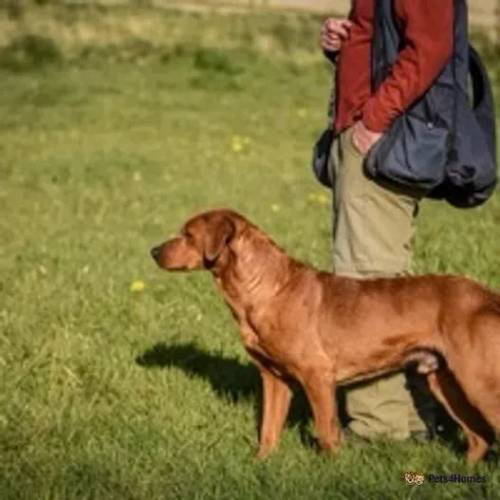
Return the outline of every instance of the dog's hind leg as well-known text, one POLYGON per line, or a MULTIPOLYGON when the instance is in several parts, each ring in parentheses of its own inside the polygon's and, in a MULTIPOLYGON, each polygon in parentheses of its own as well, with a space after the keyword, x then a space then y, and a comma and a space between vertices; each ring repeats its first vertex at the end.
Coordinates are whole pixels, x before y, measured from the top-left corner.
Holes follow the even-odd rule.
POLYGON ((482 459, 495 439, 495 434, 492 428, 478 410, 472 406, 451 372, 445 367, 441 367, 436 371, 429 373, 427 377, 430 389, 436 398, 446 409, 452 417, 462 428, 468 441, 467 460, 471 465, 482 459))
POLYGON ((479 312, 475 316, 469 323, 470 348, 465 356, 460 360, 454 360, 457 367, 456 374, 460 384, 472 404, 479 410, 486 420, 496 431, 500 433, 500 296, 498 302, 479 312))

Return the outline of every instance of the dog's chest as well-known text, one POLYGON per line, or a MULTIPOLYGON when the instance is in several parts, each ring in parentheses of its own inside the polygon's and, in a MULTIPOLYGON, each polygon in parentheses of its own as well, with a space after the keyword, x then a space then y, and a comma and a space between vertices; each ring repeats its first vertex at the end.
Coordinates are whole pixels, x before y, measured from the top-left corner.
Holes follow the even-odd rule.
POLYGON ((255 328, 249 319, 248 315, 244 314, 239 315, 235 315, 239 325, 240 338, 246 350, 250 353, 257 354, 261 357, 270 360, 274 358, 272 348, 266 340, 266 335, 260 330, 255 328))
POLYGON ((263 339, 258 335, 253 328, 247 325, 240 325, 240 336, 247 352, 258 366, 265 366, 267 370, 271 371, 277 375, 282 376, 287 373, 286 364, 281 356, 277 356, 275 350, 263 339))
POLYGON ((247 316, 240 324, 240 337, 248 353, 259 362, 264 362, 268 367, 272 366, 279 367, 280 372, 289 360, 290 353, 279 337, 266 329, 260 328, 252 323, 247 316))
POLYGON ((253 330, 245 321, 240 324, 240 336, 243 343, 246 349, 253 350, 260 349, 259 337, 253 330))
POLYGON ((273 323, 268 319, 263 321, 263 310, 258 310, 252 305, 250 300, 244 301, 241 296, 237 299, 230 293, 222 287, 220 282, 217 282, 223 294, 225 301, 232 313, 239 326, 240 338, 246 350, 253 355, 257 354, 259 358, 264 358, 269 361, 277 360, 277 355, 281 350, 276 348, 277 336, 273 334, 273 323))

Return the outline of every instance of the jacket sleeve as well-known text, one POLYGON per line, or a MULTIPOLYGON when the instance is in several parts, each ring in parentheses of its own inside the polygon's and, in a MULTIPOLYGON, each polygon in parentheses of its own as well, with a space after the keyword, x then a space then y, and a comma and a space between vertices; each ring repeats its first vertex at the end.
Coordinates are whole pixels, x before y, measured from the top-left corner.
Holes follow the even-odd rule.
POLYGON ((400 20, 403 36, 403 48, 393 66, 391 73, 366 103, 363 109, 362 121, 369 130, 376 132, 384 132, 398 116, 411 106, 417 99, 421 97, 439 75, 451 56, 453 49, 453 39, 454 13, 453 0, 396 0, 395 4, 397 13, 400 20))

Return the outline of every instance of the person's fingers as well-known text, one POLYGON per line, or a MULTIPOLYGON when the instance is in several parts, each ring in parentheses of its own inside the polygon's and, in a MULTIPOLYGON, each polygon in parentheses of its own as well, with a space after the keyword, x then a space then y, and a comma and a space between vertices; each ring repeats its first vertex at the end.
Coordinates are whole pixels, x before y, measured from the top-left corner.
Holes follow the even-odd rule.
POLYGON ((352 143, 356 150, 357 150, 364 155, 369 148, 369 140, 364 133, 364 128, 361 122, 357 121, 353 128, 353 132, 351 138, 352 143))
POLYGON ((322 38, 327 42, 330 43, 338 43, 342 41, 339 35, 335 34, 326 33, 322 38))
POLYGON ((377 142, 383 137, 383 133, 373 132, 367 129, 361 121, 354 123, 352 137, 351 135, 352 142, 355 148, 364 155, 368 154, 368 153, 377 142))
POLYGON ((326 31, 321 31, 321 39, 332 41, 336 41, 341 39, 340 38, 338 34, 325 30, 326 31))
POLYGON ((326 35, 326 34, 322 36, 320 40, 320 44, 323 49, 330 50, 339 50, 341 46, 341 41, 339 37, 338 36, 334 36, 326 35))
POLYGON ((337 51, 339 50, 341 46, 340 42, 336 43, 321 42, 321 48, 327 51, 337 51))
POLYGON ((339 25, 336 26, 336 27, 330 30, 329 29, 329 33, 338 35, 340 37, 344 40, 348 38, 350 32, 343 27, 339 25))
POLYGON ((341 19, 329 18, 323 23, 320 38, 320 45, 324 50, 331 51, 339 51, 343 42, 348 38, 350 30, 352 26, 352 22, 346 19, 341 19))
POLYGON ((334 44, 326 45, 326 44, 322 46, 322 49, 327 51, 328 52, 338 52, 340 49, 340 44, 334 44))
POLYGON ((324 25, 324 29, 331 34, 335 34, 339 36, 343 39, 348 38, 350 30, 352 26, 352 22, 348 20, 339 20, 329 19, 324 25))
POLYGON ((362 141, 356 133, 353 133, 352 138, 352 143, 355 148, 359 151, 362 152, 363 146, 362 141))
POLYGON ((326 31, 321 33, 322 38, 323 38, 332 42, 342 41, 342 38, 338 33, 329 31, 326 31))
POLYGON ((353 22, 348 19, 344 19, 339 21, 340 25, 342 25, 343 28, 349 31, 353 26, 353 22))

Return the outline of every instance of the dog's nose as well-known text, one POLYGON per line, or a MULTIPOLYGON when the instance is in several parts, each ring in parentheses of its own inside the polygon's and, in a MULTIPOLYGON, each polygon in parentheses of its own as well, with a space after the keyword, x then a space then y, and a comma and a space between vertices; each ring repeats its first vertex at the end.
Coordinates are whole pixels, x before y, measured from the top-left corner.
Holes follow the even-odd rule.
POLYGON ((157 247, 152 248, 150 252, 151 255, 154 260, 158 261, 159 258, 161 254, 161 246, 157 246, 157 247))

